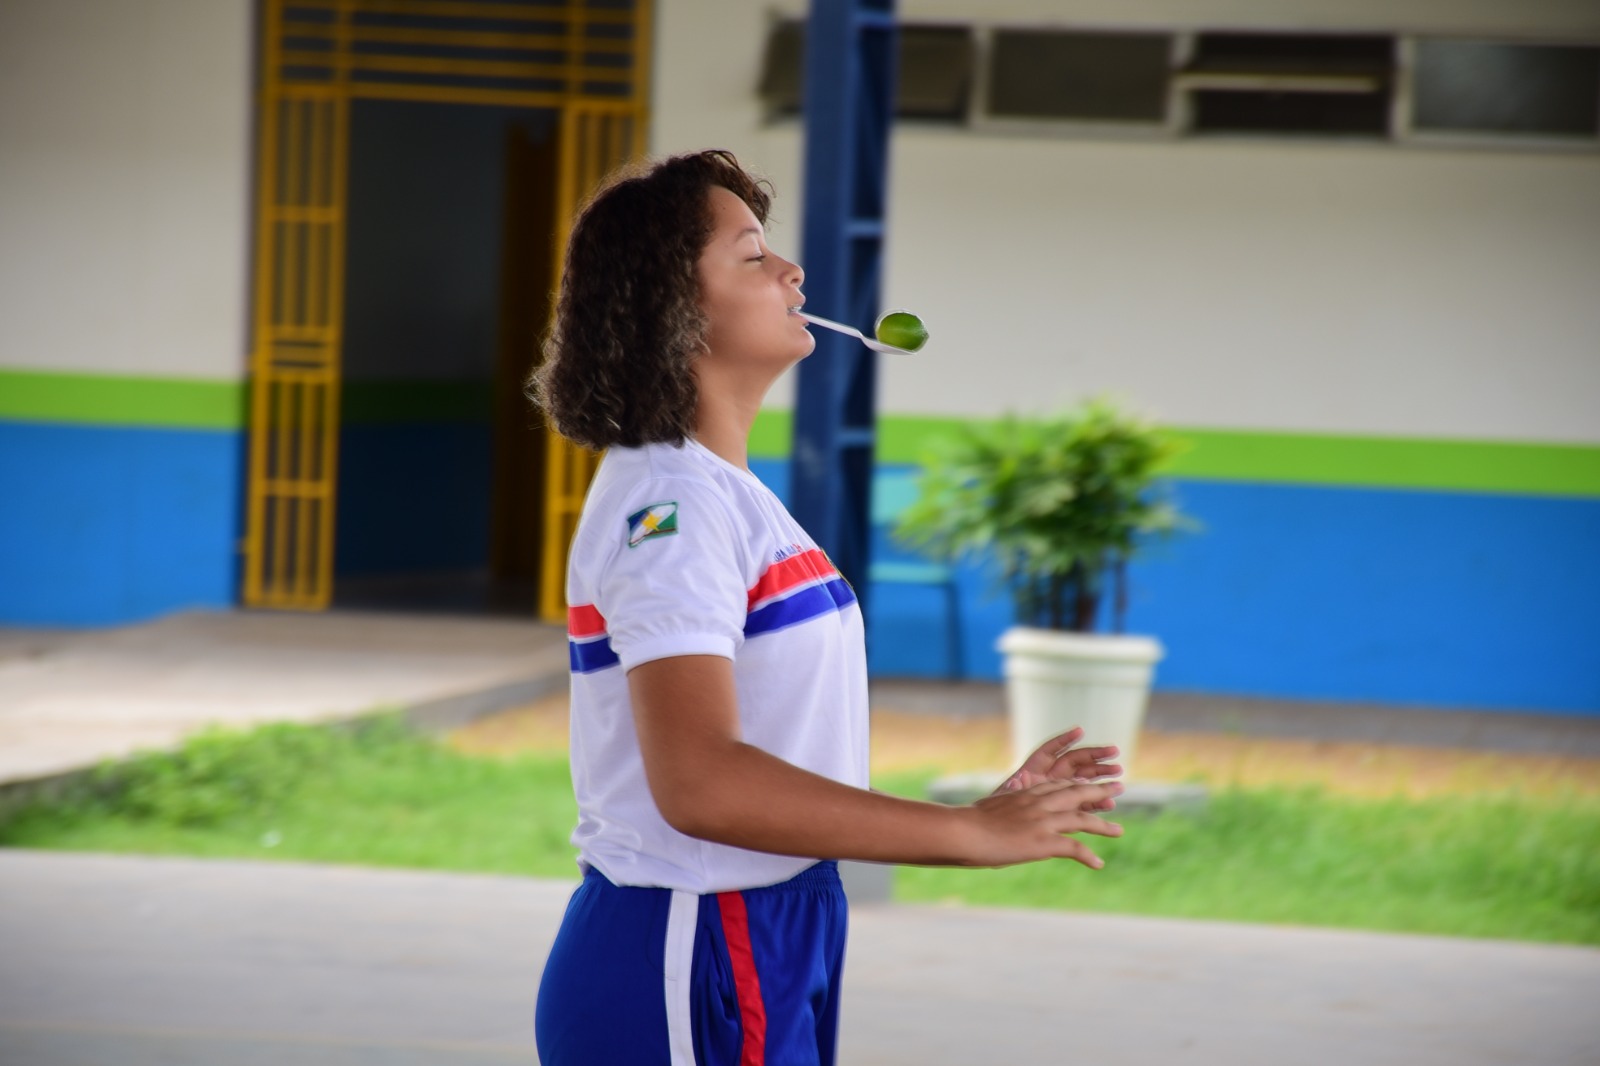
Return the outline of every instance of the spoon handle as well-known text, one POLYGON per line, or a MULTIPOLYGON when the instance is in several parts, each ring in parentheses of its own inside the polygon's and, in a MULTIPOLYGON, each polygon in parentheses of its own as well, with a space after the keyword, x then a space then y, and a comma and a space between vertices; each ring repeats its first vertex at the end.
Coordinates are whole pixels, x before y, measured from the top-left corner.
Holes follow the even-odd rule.
POLYGON ((868 339, 858 330, 850 326, 802 311, 796 311, 797 315, 811 323, 843 333, 864 341, 868 339))

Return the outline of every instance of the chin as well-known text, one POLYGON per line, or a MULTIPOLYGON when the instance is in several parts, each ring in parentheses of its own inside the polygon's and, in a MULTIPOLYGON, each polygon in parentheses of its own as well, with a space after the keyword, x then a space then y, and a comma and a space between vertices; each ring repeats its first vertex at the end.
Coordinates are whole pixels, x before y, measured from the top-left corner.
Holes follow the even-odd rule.
POLYGON ((810 348, 799 349, 790 353, 789 357, 785 359, 782 365, 782 372, 791 371, 794 367, 807 358, 813 353, 814 347, 810 348))

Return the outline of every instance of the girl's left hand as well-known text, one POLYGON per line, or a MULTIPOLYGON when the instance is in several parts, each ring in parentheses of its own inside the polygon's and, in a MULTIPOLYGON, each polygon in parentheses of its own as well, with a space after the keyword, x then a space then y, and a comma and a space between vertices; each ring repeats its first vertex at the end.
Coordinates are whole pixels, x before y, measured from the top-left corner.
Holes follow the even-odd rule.
MULTIPOLYGON (((1046 741, 1033 752, 1018 770, 996 789, 996 794, 1022 790, 1046 781, 1065 780, 1080 782, 1092 782, 1121 775, 1122 766, 1105 761, 1115 757, 1119 752, 1116 746, 1073 748, 1083 735, 1082 727, 1075 728, 1046 741)), ((1113 801, 1108 798, 1092 805, 1098 809, 1111 809, 1113 801)))

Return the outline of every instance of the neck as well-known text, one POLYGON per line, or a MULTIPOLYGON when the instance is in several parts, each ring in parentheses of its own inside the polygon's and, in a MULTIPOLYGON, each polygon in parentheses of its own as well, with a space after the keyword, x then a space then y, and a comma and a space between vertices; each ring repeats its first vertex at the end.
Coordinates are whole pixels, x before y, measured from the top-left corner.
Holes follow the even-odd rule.
POLYGON ((718 393, 708 393, 703 390, 697 411, 695 436, 699 443, 724 460, 741 469, 748 469, 748 440, 761 400, 718 393))
POLYGON ((696 368, 699 396, 695 422, 695 438, 707 449, 737 467, 748 470, 748 439, 764 397, 781 374, 781 369, 730 366, 722 361, 706 358, 696 368))

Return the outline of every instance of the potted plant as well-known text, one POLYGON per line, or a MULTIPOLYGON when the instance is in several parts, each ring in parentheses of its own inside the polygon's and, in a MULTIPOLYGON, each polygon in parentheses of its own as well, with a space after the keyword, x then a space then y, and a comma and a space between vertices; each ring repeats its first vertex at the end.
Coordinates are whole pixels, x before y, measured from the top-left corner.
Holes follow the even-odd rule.
POLYGON ((919 494, 897 522, 896 536, 945 560, 991 558, 1015 604, 1017 624, 1001 636, 1013 751, 1020 762, 1040 741, 1078 724, 1085 728, 1085 743, 1119 745, 1123 766, 1131 767, 1154 667, 1164 651, 1156 639, 1123 634, 1128 597, 1127 565, 1146 542, 1192 525, 1179 511, 1160 475, 1184 444, 1105 399, 1094 399, 1049 420, 1024 420, 1011 415, 934 443, 919 480, 919 494), (1111 634, 1097 632, 1109 620, 1111 634))

